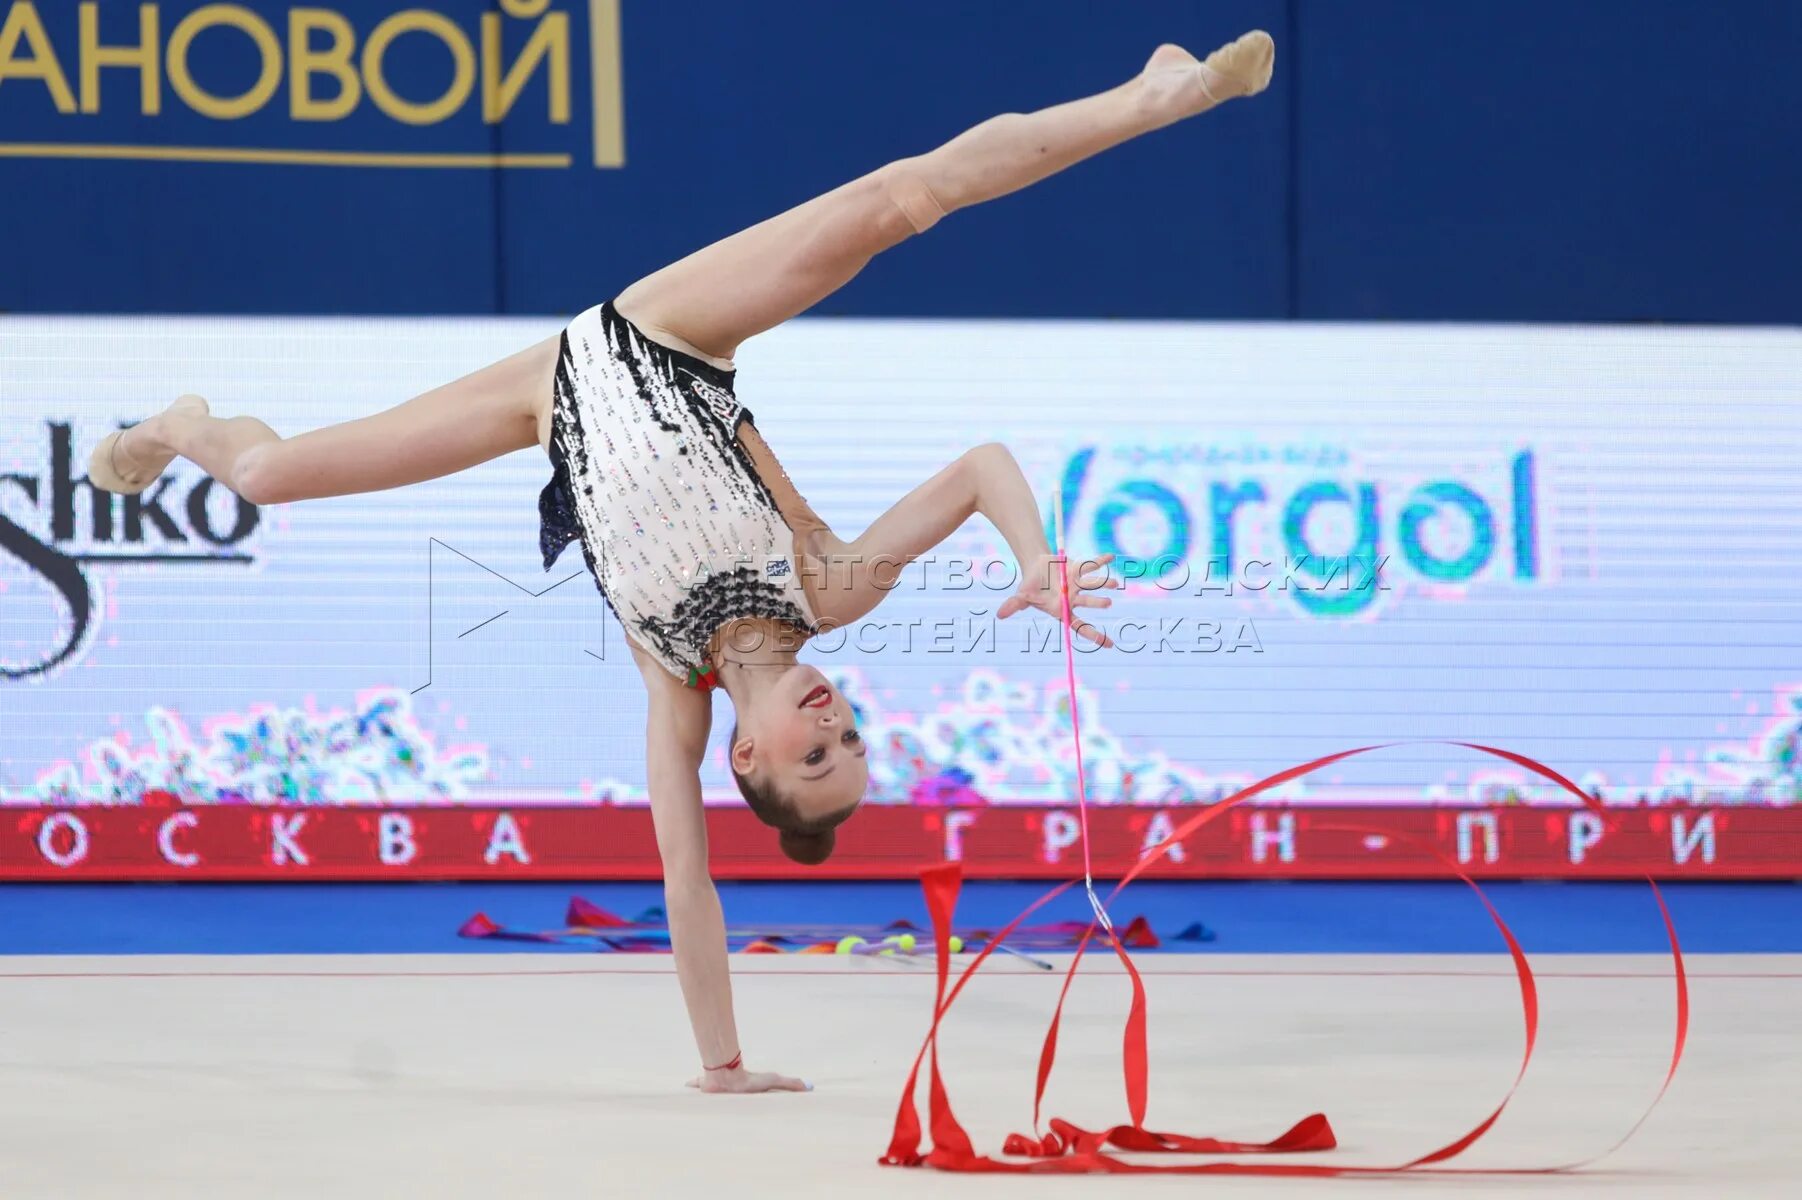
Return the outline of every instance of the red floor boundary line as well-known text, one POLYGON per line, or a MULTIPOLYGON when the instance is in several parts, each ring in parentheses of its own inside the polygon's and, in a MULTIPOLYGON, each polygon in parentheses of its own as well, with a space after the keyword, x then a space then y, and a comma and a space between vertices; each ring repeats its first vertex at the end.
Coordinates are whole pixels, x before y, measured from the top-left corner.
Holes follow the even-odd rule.
MULTIPOLYGON (((0 972, 0 980, 92 979, 103 980, 126 979, 393 978, 493 978, 643 976, 675 976, 674 964, 666 968, 502 970, 236 971, 128 971, 0 972)), ((1507 971, 1331 971, 1179 970, 1153 972, 1154 977, 1292 978, 1511 978, 1507 971)), ((914 968, 845 972, 780 971, 734 968, 732 975, 821 979, 924 977, 914 968)), ((1539 979, 1626 980, 1669 980, 1669 972, 1536 972, 1539 979)), ((1701 973, 1690 971, 1689 978, 1720 980, 1802 980, 1802 972, 1739 972, 1701 973)), ((1052 979, 1056 977, 1043 972, 1003 971, 984 978, 1011 979, 1052 979)), ((1100 970, 1083 973, 1084 977, 1126 977, 1125 971, 1100 970)))

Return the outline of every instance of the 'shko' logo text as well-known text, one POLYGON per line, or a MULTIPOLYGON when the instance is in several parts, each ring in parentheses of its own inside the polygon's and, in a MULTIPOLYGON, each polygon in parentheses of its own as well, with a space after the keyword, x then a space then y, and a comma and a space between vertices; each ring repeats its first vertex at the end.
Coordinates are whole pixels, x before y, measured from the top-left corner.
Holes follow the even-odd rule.
POLYGON ((0 679, 43 677, 74 658, 90 644, 98 622, 97 595, 88 571, 97 565, 154 563, 199 565, 250 564, 255 558, 243 548, 259 524, 259 509, 211 480, 166 474, 141 495, 117 497, 73 474, 73 437, 70 424, 49 422, 49 476, 0 473, 0 554, 15 560, 50 590, 67 611, 67 621, 60 630, 56 601, 48 598, 39 606, 20 588, 4 598, 11 629, 42 630, 22 662, 0 661, 0 679), (9 516, 36 510, 35 529, 9 516))

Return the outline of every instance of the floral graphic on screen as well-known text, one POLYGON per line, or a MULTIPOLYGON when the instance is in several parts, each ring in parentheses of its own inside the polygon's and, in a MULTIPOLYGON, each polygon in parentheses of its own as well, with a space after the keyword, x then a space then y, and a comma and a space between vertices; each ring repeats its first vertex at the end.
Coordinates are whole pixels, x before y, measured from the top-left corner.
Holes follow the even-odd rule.
MULTIPOLYGON (((1669 748, 1651 765, 1649 783, 1612 783, 1599 773, 1582 774, 1575 779, 1587 793, 1609 804, 1671 807, 1728 805, 1779 806, 1802 803, 1802 685, 1777 689, 1767 727, 1744 742, 1709 746, 1682 763, 1669 748)), ((1473 774, 1461 798, 1477 804, 1500 805, 1570 802, 1561 790, 1516 772, 1490 769, 1473 774)), ((1449 799, 1446 788, 1434 788, 1423 798, 1432 803, 1449 799)))
MULTIPOLYGON (((883 712, 861 670, 840 667, 826 672, 852 705, 870 752, 870 800, 877 802, 948 805, 1069 800, 1077 792, 1068 698, 1063 680, 1013 681, 987 668, 970 672, 936 711, 914 715, 883 712)), ((1197 803, 1221 798, 1253 780, 1250 775, 1210 775, 1175 762, 1154 746, 1141 749, 1109 727, 1099 695, 1079 686, 1084 766, 1091 800, 1106 803, 1197 803)), ((1293 799, 1293 790, 1279 793, 1293 799)))
MULTIPOLYGON (((420 724, 405 691, 380 687, 359 694, 352 709, 326 712, 270 705, 209 718, 198 741, 180 714, 155 706, 142 718, 149 735, 136 741, 124 734, 94 741, 73 760, 54 764, 26 786, 0 785, 0 802, 54 805, 140 805, 160 792, 183 804, 389 804, 467 802, 528 798, 494 778, 490 747, 478 744, 440 746, 420 724)), ((861 669, 835 666, 825 672, 851 703, 870 750, 870 802, 946 806, 1068 801, 1077 788, 1067 698, 1062 680, 1018 681, 986 668, 972 671, 927 713, 888 712, 861 669)), ((1779 690, 1767 726, 1745 742, 1712 746, 1681 764, 1669 752, 1649 766, 1650 783, 1613 783, 1594 773, 1575 776, 1583 788, 1610 805, 1782 805, 1802 803, 1802 685, 1779 690)), ((1184 805, 1217 800, 1254 781, 1250 774, 1208 774, 1112 728, 1101 696, 1079 686, 1085 768, 1092 802, 1184 805)), ((1477 767, 1460 783, 1432 785, 1409 799, 1424 803, 1566 804, 1565 793, 1509 772, 1477 767)), ((533 792, 536 802, 641 804, 649 801, 642 784, 611 780, 533 792)), ((1287 803, 1360 799, 1298 780, 1267 793, 1264 799, 1287 803)), ((708 796, 723 801, 737 796, 728 789, 708 796)))
POLYGON ((222 714, 205 722, 203 740, 196 742, 182 716, 165 707, 154 707, 143 717, 148 737, 135 743, 126 735, 94 741, 79 755, 81 762, 62 762, 47 770, 28 788, 0 790, 0 800, 48 804, 141 804, 148 793, 168 793, 181 803, 332 804, 459 801, 475 798, 471 788, 490 777, 488 750, 481 746, 438 747, 417 722, 408 694, 397 690, 377 689, 359 694, 353 709, 324 712, 262 705, 245 714, 222 714))
MULTIPOLYGON (((1774 716, 1764 732, 1756 738, 1750 751, 1734 746, 1712 747, 1704 758, 1718 778, 1704 781, 1678 780, 1706 793, 1720 790, 1719 775, 1741 791, 1741 804, 1802 804, 1802 686, 1779 694, 1774 716)), ((1696 802, 1714 802, 1711 796, 1703 795, 1696 802)))

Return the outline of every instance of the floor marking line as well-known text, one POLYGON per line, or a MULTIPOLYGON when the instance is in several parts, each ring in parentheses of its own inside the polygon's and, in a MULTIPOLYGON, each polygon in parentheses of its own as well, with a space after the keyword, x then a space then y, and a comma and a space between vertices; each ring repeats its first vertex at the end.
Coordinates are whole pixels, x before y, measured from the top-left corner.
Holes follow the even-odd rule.
MULTIPOLYGON (((674 964, 667 968, 499 970, 237 971, 126 971, 0 972, 0 980, 107 979, 414 978, 503 978, 632 975, 675 976, 674 964)), ((1319 978, 1513 978, 1511 971, 1334 971, 1322 970, 1296 971, 1221 970, 1181 970, 1152 972, 1160 977, 1319 978)), ((790 971, 734 968, 734 976, 790 977, 800 979, 915 976, 913 968, 847 972, 790 971)), ((1543 979, 1624 980, 1669 980, 1669 972, 1539 972, 1537 976, 1543 979)), ((1802 972, 1745 972, 1701 973, 1690 971, 1691 979, 1740 980, 1802 980, 1802 972)), ((994 973, 995 978, 1046 979, 1043 972, 1007 971, 994 973)), ((1126 977, 1123 971, 1101 970, 1081 973, 1089 977, 1126 977)))

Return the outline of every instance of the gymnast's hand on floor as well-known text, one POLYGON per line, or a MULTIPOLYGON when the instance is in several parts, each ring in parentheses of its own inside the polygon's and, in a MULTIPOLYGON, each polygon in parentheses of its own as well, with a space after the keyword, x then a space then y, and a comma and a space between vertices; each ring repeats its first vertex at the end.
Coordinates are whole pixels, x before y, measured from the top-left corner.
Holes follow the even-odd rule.
MULTIPOLYGON (((1113 577, 1108 568, 1115 556, 1110 553, 1090 559, 1072 561, 1069 565, 1070 601, 1074 632, 1103 647, 1113 646, 1112 640, 1101 628, 1083 621, 1073 610, 1080 608, 1106 608, 1111 606, 1113 598, 1085 594, 1095 590, 1124 588, 1123 580, 1113 577)), ((1045 612, 1061 622, 1063 618, 1063 604, 1059 589, 1058 555, 1045 554, 1023 569, 1020 588, 1000 606, 998 616, 1004 619, 1031 608, 1045 612)))
POLYGON ((705 1093, 728 1094, 746 1094, 782 1091, 793 1092, 812 1091, 812 1085, 801 1079, 767 1072, 750 1072, 740 1066, 727 1070, 707 1071, 688 1082, 687 1086, 698 1089, 705 1093))

